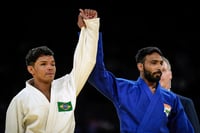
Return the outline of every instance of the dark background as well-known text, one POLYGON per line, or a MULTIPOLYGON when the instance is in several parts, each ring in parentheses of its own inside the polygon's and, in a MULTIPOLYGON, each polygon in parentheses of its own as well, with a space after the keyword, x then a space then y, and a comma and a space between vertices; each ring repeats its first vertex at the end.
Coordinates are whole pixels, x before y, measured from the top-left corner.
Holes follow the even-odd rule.
MULTIPOLYGON (((109 0, 105 1, 91 0, 80 0, 59 8, 54 6, 48 7, 40 7, 34 8, 29 5, 25 6, 12 4, 6 4, 4 9, 1 9, 1 24, 0 28, 1 36, 0 40, 1 44, 0 61, 1 94, 0 99, 0 119, 1 123, 0 128, 4 132, 5 117, 6 109, 12 97, 18 93, 25 85, 25 81, 30 78, 25 65, 25 55, 30 48, 37 46, 41 43, 50 47, 55 53, 55 57, 57 65, 57 78, 71 71, 73 54, 78 38, 77 16, 79 12, 78 8, 92 8, 97 10, 99 14, 101 23, 100 30, 103 34, 105 61, 107 68, 113 72, 117 76, 126 78, 136 80, 139 75, 134 58, 137 50, 145 46, 158 46, 171 63, 173 73, 172 90, 177 93, 192 98, 194 102, 198 116, 200 116, 200 106, 199 85, 200 81, 199 76, 200 72, 199 53, 199 32, 200 30, 199 11, 195 8, 188 5, 184 6, 151 6, 147 4, 147 6, 133 4, 132 2, 118 1, 120 2, 109 0)), ((115 110, 111 102, 103 96, 87 83, 78 97, 76 111, 77 126, 76 131, 82 133, 82 132, 93 133, 97 132, 96 129, 100 129, 104 132, 119 132, 118 119, 116 115, 115 110)))

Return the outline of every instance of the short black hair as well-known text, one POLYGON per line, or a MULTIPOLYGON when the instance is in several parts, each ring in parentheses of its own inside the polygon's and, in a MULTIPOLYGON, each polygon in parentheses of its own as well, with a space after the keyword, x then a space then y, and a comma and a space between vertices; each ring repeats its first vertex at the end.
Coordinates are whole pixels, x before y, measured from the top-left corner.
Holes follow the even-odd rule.
POLYGON ((147 55, 151 54, 155 52, 162 56, 163 56, 163 54, 159 48, 158 47, 150 46, 148 47, 141 48, 140 51, 139 49, 135 57, 136 61, 136 63, 143 63, 146 56, 147 55))
POLYGON ((49 48, 46 46, 38 46, 40 47, 33 48, 29 50, 25 58, 26 64, 27 66, 32 65, 34 64, 39 57, 43 55, 47 55, 54 56, 54 52, 49 48))

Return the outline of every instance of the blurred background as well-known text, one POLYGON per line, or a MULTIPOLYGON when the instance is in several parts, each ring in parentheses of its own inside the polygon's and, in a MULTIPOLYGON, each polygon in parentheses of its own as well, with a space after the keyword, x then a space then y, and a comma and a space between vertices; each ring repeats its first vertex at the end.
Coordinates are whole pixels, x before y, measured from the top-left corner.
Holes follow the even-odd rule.
MULTIPOLYGON (((78 38, 77 16, 79 12, 78 8, 92 8, 97 10, 99 14, 101 23, 100 30, 103 35, 105 62, 108 69, 113 72, 116 76, 136 80, 139 75, 134 58, 138 49, 147 46, 156 46, 160 48, 171 63, 173 75, 172 90, 177 93, 193 99, 198 116, 200 116, 200 105, 199 86, 200 80, 199 76, 200 72, 199 53, 199 40, 200 26, 199 13, 198 9, 187 5, 183 7, 176 6, 172 7, 156 6, 147 6, 130 3, 131 2, 109 0, 105 1, 91 0, 79 0, 70 2, 71 4, 59 8, 54 6, 48 7, 38 7, 32 8, 31 3, 25 6, 12 4, 5 4, 1 12, 1 23, 0 27, 1 37, 1 50, 0 55, 1 59, 0 66, 1 89, 0 104, 0 131, 4 132, 6 109, 11 99, 25 86, 25 81, 31 77, 26 69, 25 62, 25 55, 29 49, 41 45, 47 45, 55 52, 55 56, 57 67, 57 78, 71 71, 73 54, 78 38)), ((115 133, 119 132, 119 122, 114 107, 110 101, 103 96, 93 87, 86 83, 83 90, 80 94, 77 100, 76 113, 76 132, 79 133, 111 133, 115 133)))

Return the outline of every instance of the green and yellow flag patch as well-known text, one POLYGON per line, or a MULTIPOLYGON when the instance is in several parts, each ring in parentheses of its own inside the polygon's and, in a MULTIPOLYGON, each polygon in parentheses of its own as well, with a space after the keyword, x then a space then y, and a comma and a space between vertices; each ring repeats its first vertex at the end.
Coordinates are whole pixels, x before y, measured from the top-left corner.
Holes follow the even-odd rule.
POLYGON ((72 110, 72 106, 71 101, 69 102, 57 102, 58 108, 59 113, 60 112, 71 111, 72 110))

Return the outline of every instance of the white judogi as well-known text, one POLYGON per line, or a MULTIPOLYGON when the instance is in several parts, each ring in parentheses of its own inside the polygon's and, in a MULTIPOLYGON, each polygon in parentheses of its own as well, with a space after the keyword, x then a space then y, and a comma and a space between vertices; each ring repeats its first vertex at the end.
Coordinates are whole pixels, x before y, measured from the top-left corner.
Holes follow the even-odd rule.
POLYGON ((99 32, 99 18, 84 20, 87 27, 83 27, 81 30, 79 39, 78 44, 75 51, 74 58, 73 67, 71 72, 60 78, 53 81, 51 89, 51 96, 50 103, 48 100, 39 90, 33 87, 30 83, 33 79, 28 80, 26 83, 26 87, 17 94, 12 100, 7 110, 6 119, 6 128, 5 133, 74 133, 75 123, 74 112, 76 104, 76 98, 82 89, 86 82, 96 62, 96 57, 99 32))

